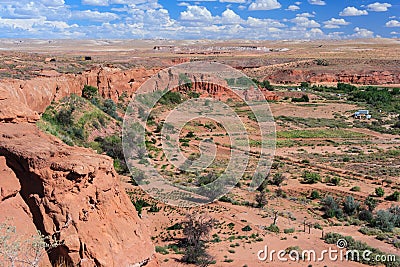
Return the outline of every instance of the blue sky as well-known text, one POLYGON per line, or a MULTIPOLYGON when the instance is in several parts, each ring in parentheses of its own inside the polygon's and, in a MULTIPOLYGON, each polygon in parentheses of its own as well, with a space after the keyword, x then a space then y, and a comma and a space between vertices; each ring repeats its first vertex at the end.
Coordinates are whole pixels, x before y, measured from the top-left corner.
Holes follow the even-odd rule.
POLYGON ((259 39, 273 40, 292 39, 335 39, 380 37, 391 38, 400 38, 400 0, 377 1, 363 0, 302 0, 298 1, 278 0, 210 0, 204 1, 144 0, 16 0, 0 0, 0 38, 38 38, 47 39, 64 38, 87 39, 259 39))

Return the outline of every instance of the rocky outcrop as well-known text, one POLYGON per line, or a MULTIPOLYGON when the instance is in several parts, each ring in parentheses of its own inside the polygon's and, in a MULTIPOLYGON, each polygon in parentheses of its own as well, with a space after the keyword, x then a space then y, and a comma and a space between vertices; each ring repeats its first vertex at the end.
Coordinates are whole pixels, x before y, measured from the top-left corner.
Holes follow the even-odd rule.
MULTIPOLYGON (((50 77, 37 77, 30 80, 25 80, 7 79, 0 81, 0 97, 3 97, 3 94, 14 101, 19 102, 36 112, 41 113, 50 105, 52 101, 57 101, 72 94, 76 94, 81 95, 84 85, 90 85, 99 88, 99 93, 105 98, 109 98, 117 101, 120 96, 125 95, 129 97, 138 89, 143 82, 159 71, 158 68, 149 69, 141 68, 137 68, 124 71, 118 68, 106 67, 97 67, 80 74, 68 74, 50 77)), ((0 113, 0 116, 5 117, 0 113)))
POLYGON ((4 89, 0 87, 0 122, 33 122, 39 119, 38 113, 30 109, 26 104, 22 103, 15 98, 9 91, 4 89))
POLYGON ((346 72, 334 73, 313 71, 297 69, 285 69, 283 70, 274 71, 273 73, 266 76, 264 78, 274 83, 283 84, 290 84, 302 82, 304 81, 312 83, 319 83, 328 82, 335 83, 339 82, 355 84, 366 85, 375 85, 396 84, 400 84, 400 73, 396 72, 384 71, 375 71, 356 73, 346 72))
POLYGON ((157 261, 154 257, 154 248, 150 240, 150 236, 120 184, 111 159, 109 157, 96 154, 91 150, 77 147, 69 147, 56 138, 40 132, 33 123, 0 123, 0 218, 13 217, 18 228, 23 230, 26 234, 34 233, 36 228, 45 234, 56 235, 60 240, 64 240, 64 244, 48 255, 52 261, 62 257, 75 265, 86 266, 158 266, 157 261))

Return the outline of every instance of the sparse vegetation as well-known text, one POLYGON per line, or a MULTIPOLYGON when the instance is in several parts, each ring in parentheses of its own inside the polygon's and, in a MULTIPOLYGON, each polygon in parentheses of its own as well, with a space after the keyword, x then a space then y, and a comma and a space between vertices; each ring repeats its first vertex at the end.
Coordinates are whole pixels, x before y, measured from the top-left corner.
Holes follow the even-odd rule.
POLYGON ((206 266, 210 264, 213 260, 211 256, 206 252, 205 241, 208 237, 212 229, 216 222, 216 220, 209 217, 203 214, 195 213, 191 214, 188 214, 182 224, 184 228, 183 231, 185 238, 184 240, 185 244, 184 254, 182 260, 183 261, 189 263, 195 264, 201 266, 206 266))

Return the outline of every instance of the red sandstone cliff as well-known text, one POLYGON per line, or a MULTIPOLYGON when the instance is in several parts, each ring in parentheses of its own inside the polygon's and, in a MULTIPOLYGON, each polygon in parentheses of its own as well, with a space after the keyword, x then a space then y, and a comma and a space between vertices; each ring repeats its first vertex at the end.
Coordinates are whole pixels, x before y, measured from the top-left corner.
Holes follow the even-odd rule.
POLYGON ((321 72, 312 71, 306 70, 286 69, 284 70, 279 70, 265 76, 264 78, 274 83, 286 84, 297 83, 304 81, 314 83, 327 82, 331 82, 335 83, 339 82, 355 84, 366 85, 375 85, 396 84, 400 84, 400 73, 391 72, 387 71, 375 71, 356 73, 348 72, 350 71, 337 73, 321 72))
POLYGON ((29 233, 37 229, 46 234, 53 234, 58 231, 60 240, 65 240, 65 246, 58 248, 52 260, 62 256, 75 264, 83 264, 83 266, 145 266, 156 266, 158 262, 154 258, 154 249, 145 225, 140 221, 134 208, 119 181, 111 159, 106 156, 99 155, 88 149, 77 147, 69 147, 57 139, 39 131, 34 124, 24 123, 0 123, 0 171, 2 175, 0 181, 0 188, 1 196, 0 200, 1 220, 11 216, 16 224, 29 233))
MULTIPOLYGON (((89 71, 81 75, 68 75, 56 77, 39 77, 29 81, 8 80, 0 81, 0 223, 11 217, 11 222, 22 235, 32 235, 38 230, 47 235, 56 234, 60 240, 64 240, 64 244, 48 255, 51 261, 63 258, 75 265, 84 266, 158 266, 150 236, 145 226, 138 217, 134 208, 120 183, 111 159, 84 148, 67 146, 56 138, 42 132, 32 123, 39 119, 38 113, 43 111, 52 101, 74 93, 80 95, 84 84, 99 86, 101 95, 115 99, 124 91, 131 92, 157 70, 142 69, 125 72, 101 68, 89 71)), ((49 259, 44 259, 43 266, 49 266, 49 259)))

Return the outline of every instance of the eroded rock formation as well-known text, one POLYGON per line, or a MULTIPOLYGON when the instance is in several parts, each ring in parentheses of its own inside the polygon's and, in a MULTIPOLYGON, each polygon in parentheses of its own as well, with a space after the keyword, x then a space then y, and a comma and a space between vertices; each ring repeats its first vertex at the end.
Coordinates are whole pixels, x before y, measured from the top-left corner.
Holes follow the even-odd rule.
POLYGON ((78 147, 69 147, 57 139, 39 131, 34 124, 26 123, 0 123, 0 171, 2 175, 0 181, 0 201, 1 217, 13 217, 18 225, 28 233, 37 229, 46 234, 57 234, 60 240, 64 240, 65 244, 50 255, 52 260, 62 257, 75 264, 80 264, 84 266, 156 266, 157 262, 154 256, 154 249, 145 225, 140 221, 134 208, 119 181, 112 162, 109 157, 96 154, 91 150, 78 147))
MULTIPOLYGON (((72 94, 81 94, 84 85, 90 85, 99 88, 99 93, 105 98, 110 98, 116 101, 125 93, 127 97, 131 96, 133 92, 137 90, 144 81, 159 71, 157 68, 149 69, 139 68, 123 71, 117 68, 103 67, 97 67, 80 74, 67 74, 58 76, 46 77, 39 77, 29 80, 24 80, 8 79, 0 81, 0 98, 12 99, 14 103, 19 102, 36 112, 43 112, 46 107, 50 105, 52 101, 57 101, 72 94)), ((2 109, 0 109, 0 120, 4 117, 1 113, 2 109)), ((11 103, 6 106, 13 106, 11 103)))
POLYGON ((83 87, 87 83, 99 87, 102 96, 116 98, 125 91, 131 92, 156 70, 133 70, 129 73, 110 69, 99 68, 80 75, 70 75, 55 77, 39 77, 29 81, 9 80, 0 82, 0 222, 11 218, 9 223, 15 225, 20 235, 33 235, 38 230, 47 235, 56 235, 64 244, 51 252, 48 259, 44 259, 43 266, 49 266, 50 262, 62 258, 76 266, 159 266, 148 231, 137 215, 136 211, 125 192, 113 167, 113 160, 107 156, 99 155, 89 149, 68 146, 56 138, 40 131, 33 122, 39 119, 38 113, 43 112, 52 101, 74 93, 80 95, 83 87))

